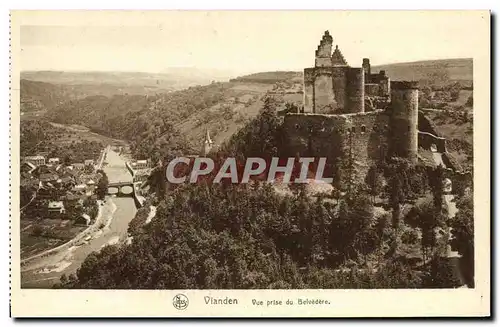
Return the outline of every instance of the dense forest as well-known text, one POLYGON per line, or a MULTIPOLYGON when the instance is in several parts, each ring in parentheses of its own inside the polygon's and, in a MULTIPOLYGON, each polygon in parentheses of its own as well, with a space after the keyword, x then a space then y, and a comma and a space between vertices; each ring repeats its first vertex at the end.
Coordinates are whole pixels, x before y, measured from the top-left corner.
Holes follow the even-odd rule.
MULTIPOLYGON (((204 289, 215 288, 255 289, 268 288, 445 288, 462 286, 464 282, 473 287, 473 229, 472 198, 464 194, 457 201, 459 212, 458 218, 449 222, 442 188, 443 168, 410 167, 404 160, 389 160, 385 165, 373 168, 365 183, 357 184, 344 194, 335 193, 310 196, 305 187, 297 187, 287 194, 277 193, 273 185, 261 183, 241 184, 237 185, 204 183, 186 184, 173 189, 153 187, 158 196, 149 198, 149 204, 157 206, 156 215, 149 223, 145 224, 148 206, 140 210, 129 227, 129 235, 133 237, 132 243, 119 246, 110 246, 89 255, 75 275, 63 276, 58 287, 71 288, 165 289, 186 288, 204 289), (446 257, 450 224, 456 232, 454 240, 462 257, 460 264, 467 268, 467 273, 460 275, 454 262, 446 257), (420 202, 412 202, 411 197, 421 198, 420 202)), ((278 153, 280 146, 280 122, 272 100, 267 100, 260 115, 237 134, 221 149, 221 153, 237 153, 241 156, 261 156, 278 153)), ((155 183, 164 183, 161 172, 155 183)))

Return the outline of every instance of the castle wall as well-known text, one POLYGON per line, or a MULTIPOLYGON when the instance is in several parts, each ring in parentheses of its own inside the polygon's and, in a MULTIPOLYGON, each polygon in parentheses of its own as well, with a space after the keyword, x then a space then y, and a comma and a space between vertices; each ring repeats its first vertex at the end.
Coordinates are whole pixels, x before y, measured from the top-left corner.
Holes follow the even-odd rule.
POLYGON ((333 113, 337 108, 337 104, 335 100, 335 95, 333 89, 332 69, 316 67, 316 75, 314 83, 314 113, 333 113))
POLYGON ((391 82, 391 140, 393 153, 397 156, 409 159, 412 163, 417 163, 418 139, 418 84, 414 82, 391 82))
POLYGON ((365 96, 379 96, 380 92, 379 84, 371 83, 365 83, 365 96))
POLYGON ((312 113, 314 110, 314 68, 308 68, 304 69, 304 90, 303 88, 304 98, 303 102, 304 104, 304 112, 307 113, 312 113))
POLYGON ((331 59, 328 55, 328 57, 317 57, 315 60, 315 67, 331 67, 332 65, 331 59))
POLYGON ((288 146, 287 151, 287 156, 326 157, 327 161, 324 177, 333 177, 338 187, 345 188, 350 172, 348 166, 350 157, 352 160, 352 177, 359 182, 363 182, 370 166, 384 158, 388 151, 387 141, 389 117, 385 112, 377 111, 368 113, 331 115, 319 114, 289 114, 284 118, 284 128, 288 146))
POLYGON ((346 88, 348 100, 343 112, 350 113, 357 113, 364 112, 364 68, 353 68, 349 67, 347 70, 347 83, 346 88))
POLYGON ((383 96, 389 96, 391 92, 390 83, 390 79, 388 76, 387 78, 381 81, 380 81, 379 85, 380 89, 380 95, 383 96))
POLYGON ((347 78, 346 74, 347 68, 338 66, 332 68, 332 81, 334 89, 333 91, 334 93, 337 104, 337 108, 345 108, 347 102, 346 95, 346 87, 347 82, 346 78, 347 78))

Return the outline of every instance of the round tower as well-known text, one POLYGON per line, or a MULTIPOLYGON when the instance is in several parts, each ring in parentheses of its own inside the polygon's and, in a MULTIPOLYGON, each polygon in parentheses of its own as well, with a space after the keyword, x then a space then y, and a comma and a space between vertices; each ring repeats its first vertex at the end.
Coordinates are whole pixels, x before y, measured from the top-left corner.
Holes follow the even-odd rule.
POLYGON ((344 111, 346 113, 363 113, 365 110, 364 106, 365 100, 364 88, 365 84, 364 75, 365 77, 364 68, 355 68, 349 67, 347 70, 347 94, 348 100, 347 105, 344 111))
POLYGON ((391 141, 394 155, 408 159, 413 163, 417 163, 418 143, 418 82, 410 81, 395 81, 391 83, 391 141))

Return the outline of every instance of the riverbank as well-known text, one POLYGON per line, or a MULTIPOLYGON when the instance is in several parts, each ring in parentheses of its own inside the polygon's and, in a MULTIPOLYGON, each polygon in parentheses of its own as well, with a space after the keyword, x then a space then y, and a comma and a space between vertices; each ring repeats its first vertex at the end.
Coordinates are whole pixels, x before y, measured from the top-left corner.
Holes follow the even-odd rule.
POLYGON ((97 200, 98 206, 98 211, 97 215, 93 224, 89 226, 83 231, 74 238, 67 242, 59 246, 42 252, 21 260, 21 271, 31 269, 33 269, 32 265, 36 260, 52 255, 57 255, 62 252, 68 249, 68 248, 84 239, 86 237, 97 227, 102 223, 102 208, 101 210, 102 202, 97 200))

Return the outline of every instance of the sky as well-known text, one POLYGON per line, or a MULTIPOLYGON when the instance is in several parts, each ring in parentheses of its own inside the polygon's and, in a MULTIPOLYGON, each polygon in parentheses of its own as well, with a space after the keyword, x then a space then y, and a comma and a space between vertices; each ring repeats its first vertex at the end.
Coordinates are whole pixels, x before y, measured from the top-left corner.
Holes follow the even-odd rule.
POLYGON ((482 19, 478 12, 442 11, 427 12, 411 11, 404 12, 362 11, 195 11, 105 12, 101 11, 39 12, 19 13, 20 26, 21 70, 105 71, 137 71, 158 73, 170 67, 194 67, 204 69, 217 69, 239 73, 275 70, 301 70, 314 65, 314 53, 325 30, 328 30, 351 66, 360 66, 364 57, 370 58, 372 65, 433 59, 458 58, 471 58, 478 41, 470 27, 482 19))

